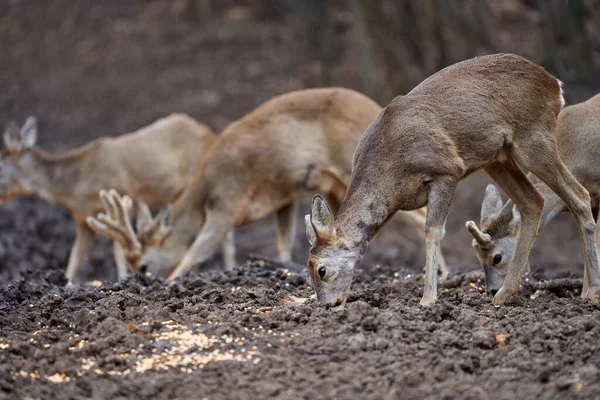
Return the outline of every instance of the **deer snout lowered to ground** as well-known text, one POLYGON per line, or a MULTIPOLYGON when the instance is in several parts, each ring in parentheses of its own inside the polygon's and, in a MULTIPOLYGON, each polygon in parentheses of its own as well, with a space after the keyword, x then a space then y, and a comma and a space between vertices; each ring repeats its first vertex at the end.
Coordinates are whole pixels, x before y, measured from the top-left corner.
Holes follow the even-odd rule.
POLYGON ((318 196, 313 199, 311 214, 307 218, 307 234, 312 245, 308 265, 308 274, 313 281, 318 299, 329 304, 342 303, 346 300, 355 266, 365 251, 369 241, 396 210, 412 210, 427 205, 425 282, 421 305, 429 305, 435 302, 437 295, 436 260, 448 212, 457 183, 476 170, 483 169, 513 200, 522 217, 515 248, 503 285, 494 297, 494 305, 501 305, 512 294, 517 292, 540 221, 544 199, 521 169, 529 170, 542 181, 563 200, 577 219, 585 253, 585 265, 589 286, 582 296, 596 300, 600 284, 600 273, 594 235, 596 225, 590 207, 590 197, 559 158, 554 132, 557 117, 564 103, 560 81, 535 64, 519 56, 508 54, 496 54, 463 61, 441 70, 424 81, 406 95, 395 98, 375 119, 361 139, 355 154, 352 173, 346 195, 335 218, 325 199, 318 196))
MULTIPOLYGON (((585 102, 564 108, 559 114, 555 132, 556 142, 561 159, 579 182, 590 194, 595 203, 591 206, 596 209, 600 193, 600 95, 597 95, 585 102)), ((508 267, 514 255, 521 218, 517 209, 512 201, 503 204, 500 194, 496 187, 490 184, 486 189, 481 211, 480 230, 473 220, 466 223, 467 227, 474 237, 473 244, 479 261, 485 272, 487 293, 495 293, 502 286, 508 271, 508 267)), ((541 226, 545 225, 558 214, 569 209, 563 200, 547 185, 536 176, 528 174, 536 189, 544 198, 544 206, 541 215, 541 226)), ((590 284, 595 282, 589 280, 587 267, 584 271, 583 293, 587 292, 590 284)))
MULTIPOLYGON (((88 222, 95 231, 110 237, 123 246, 127 259, 135 268, 171 278, 179 277, 211 256, 224 237, 235 228, 257 221, 272 213, 276 215, 276 227, 279 256, 284 261, 290 260, 295 236, 296 206, 298 198, 306 194, 321 193, 329 199, 335 209, 342 200, 351 171, 352 157, 360 136, 381 109, 373 100, 355 91, 339 88, 323 88, 296 91, 273 98, 225 129, 192 182, 173 204, 153 218, 142 203, 138 203, 137 211, 130 200, 116 191, 103 192, 102 196, 107 204, 106 213, 94 218, 88 218, 88 222), (134 211, 142 216, 142 224, 135 229, 129 222, 134 211)), ((423 230, 424 219, 420 210, 398 216, 423 230)), ((234 266, 232 261, 226 268, 230 269, 234 266)))
MULTIPOLYGON (((0 152, 0 199, 2 203, 20 196, 35 195, 67 209, 77 223, 75 240, 69 258, 66 275, 70 282, 74 279, 84 262, 95 235, 86 222, 86 217, 96 214, 104 209, 97 192, 106 187, 115 188, 137 200, 145 201, 152 209, 159 209, 175 199, 189 182, 208 149, 214 144, 216 137, 210 128, 183 114, 173 114, 133 133, 113 138, 100 138, 72 151, 56 154, 51 154, 36 146, 37 132, 36 118, 29 117, 21 128, 14 122, 8 124, 4 133, 0 152)), ((120 279, 127 274, 127 264, 123 258, 120 246, 115 245, 115 257, 120 279)))

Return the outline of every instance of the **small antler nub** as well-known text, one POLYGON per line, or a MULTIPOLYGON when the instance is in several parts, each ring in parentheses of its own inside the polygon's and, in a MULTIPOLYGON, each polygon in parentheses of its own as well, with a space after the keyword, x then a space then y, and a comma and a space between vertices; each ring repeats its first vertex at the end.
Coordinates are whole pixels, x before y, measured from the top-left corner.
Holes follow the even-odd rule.
POLYGON ((492 239, 491 235, 480 230, 477 226, 474 221, 466 221, 466 227, 473 236, 479 245, 484 246, 488 246, 492 243, 492 239))

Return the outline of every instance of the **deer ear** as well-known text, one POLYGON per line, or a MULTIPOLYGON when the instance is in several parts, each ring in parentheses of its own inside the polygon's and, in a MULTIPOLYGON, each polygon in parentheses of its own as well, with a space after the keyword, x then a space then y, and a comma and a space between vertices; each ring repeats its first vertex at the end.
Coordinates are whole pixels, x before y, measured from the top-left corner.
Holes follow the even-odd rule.
POLYGON ((157 233, 159 241, 162 244, 172 231, 173 227, 172 226, 172 205, 168 204, 164 209, 160 211, 156 218, 160 220, 159 228, 157 233))
POLYGON ((11 151, 19 147, 20 137, 20 129, 18 125, 13 121, 12 121, 7 124, 3 136, 3 142, 4 146, 7 150, 11 151))
POLYGON ((37 139, 37 121, 35 117, 29 116, 22 127, 20 131, 20 137, 23 149, 31 148, 35 146, 37 139))
POLYGON ((334 236, 335 232, 334 227, 334 217, 325 199, 319 195, 315 195, 312 202, 311 211, 311 223, 318 239, 323 240, 327 240, 334 236))
POLYGON ((152 215, 147 204, 142 201, 137 201, 136 224, 136 230, 138 234, 142 233, 152 224, 153 220, 152 215))
POLYGON ((172 204, 169 204, 161 211, 160 216, 160 228, 161 230, 169 228, 170 230, 172 223, 172 204))
POLYGON ((304 216, 306 217, 305 218, 306 234, 308 239, 311 246, 314 246, 317 240, 316 232, 315 231, 313 226, 311 222, 311 216, 312 215, 308 214, 304 216))
POLYGON ((481 225, 484 225, 484 221, 485 221, 496 214, 502 209, 503 205, 502 199, 499 191, 494 184, 489 184, 486 188, 484 198, 481 209, 481 225))
POLYGON ((510 226, 514 229, 516 229, 519 224, 521 220, 521 216, 520 213, 517 208, 516 205, 513 204, 511 211, 512 213, 512 219, 510 223, 510 226))
POLYGON ((521 218, 521 216, 519 211, 516 206, 517 205, 513 205, 512 210, 513 218, 513 222, 518 223, 520 222, 521 218))

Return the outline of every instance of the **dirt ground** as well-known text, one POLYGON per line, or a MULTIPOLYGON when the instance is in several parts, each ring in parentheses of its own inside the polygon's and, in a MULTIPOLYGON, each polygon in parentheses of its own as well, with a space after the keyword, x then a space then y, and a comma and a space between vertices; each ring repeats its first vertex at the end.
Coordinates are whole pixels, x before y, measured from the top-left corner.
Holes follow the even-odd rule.
POLYGON ((534 293, 526 287, 502 309, 494 309, 477 283, 443 291, 437 304, 430 308, 418 307, 423 280, 409 271, 384 268, 369 273, 359 272, 349 302, 343 310, 328 310, 309 301, 299 305, 295 297, 306 298, 310 293, 302 273, 295 273, 275 263, 256 261, 227 274, 213 273, 187 278, 169 285, 132 278, 124 282, 93 287, 66 287, 60 269, 31 272, 0 289, 0 396, 7 398, 154 398, 161 399, 192 398, 422 398, 448 399, 581 398, 595 398, 600 390, 600 346, 597 339, 600 332, 600 309, 569 291, 534 293))
MULTIPOLYGON (((344 310, 329 310, 297 299, 310 296, 302 268, 308 249, 300 222, 293 264, 284 265, 268 261, 276 252, 271 219, 236 231, 239 268, 229 273, 211 272, 193 275, 171 285, 135 276, 116 284, 110 243, 98 239, 78 284, 67 286, 63 275, 75 229, 67 212, 36 198, 11 200, 0 209, 0 398, 256 398, 261 397, 306 398, 593 398, 600 394, 599 308, 577 298, 579 289, 537 292, 529 285, 540 277, 581 278, 582 256, 573 218, 569 215, 558 216, 539 236, 530 260, 537 274, 505 307, 495 310, 477 282, 443 290, 436 305, 426 310, 417 306, 423 288, 420 270, 425 257, 421 236, 392 220, 374 240, 356 278, 349 301, 344 310), (101 287, 91 286, 92 279, 102 280, 101 287)), ((218 130, 272 96, 316 84, 315 62, 304 60, 305 36, 296 26, 258 19, 242 7, 199 26, 184 19, 176 1, 12 1, 0 2, 0 122, 37 115, 40 125, 40 145, 51 151, 68 150, 98 136, 124 134, 171 112, 185 112, 218 130)), ((479 173, 458 186, 442 247, 454 274, 478 268, 463 221, 477 218, 487 178, 479 173)), ((572 103, 586 99, 599 88, 566 82, 567 100, 572 103)), ((352 87, 356 80, 349 68, 337 76, 340 85, 352 87)), ((221 263, 217 254, 209 263, 213 267, 221 263)))

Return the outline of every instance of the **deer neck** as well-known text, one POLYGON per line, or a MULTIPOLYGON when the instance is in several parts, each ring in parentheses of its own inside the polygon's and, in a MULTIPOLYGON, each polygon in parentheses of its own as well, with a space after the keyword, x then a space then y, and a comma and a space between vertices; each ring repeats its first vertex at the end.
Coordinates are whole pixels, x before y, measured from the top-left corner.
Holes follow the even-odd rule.
POLYGON ((36 195, 48 201, 68 208, 73 194, 81 180, 81 176, 85 174, 82 163, 82 158, 85 154, 76 154, 64 153, 55 155, 36 147, 31 149, 20 158, 18 164, 21 171, 21 176, 19 182, 24 192, 30 195, 36 195))
POLYGON ((205 198, 199 194, 192 185, 188 185, 184 191, 173 204, 173 233, 169 236, 181 243, 185 243, 187 246, 191 245, 204 224, 205 218, 205 198))
POLYGON ((354 250, 359 260, 366 250, 369 242, 379 229, 387 220, 390 216, 389 208, 383 199, 378 197, 377 192, 366 193, 348 192, 335 219, 336 234, 347 247, 354 250))

